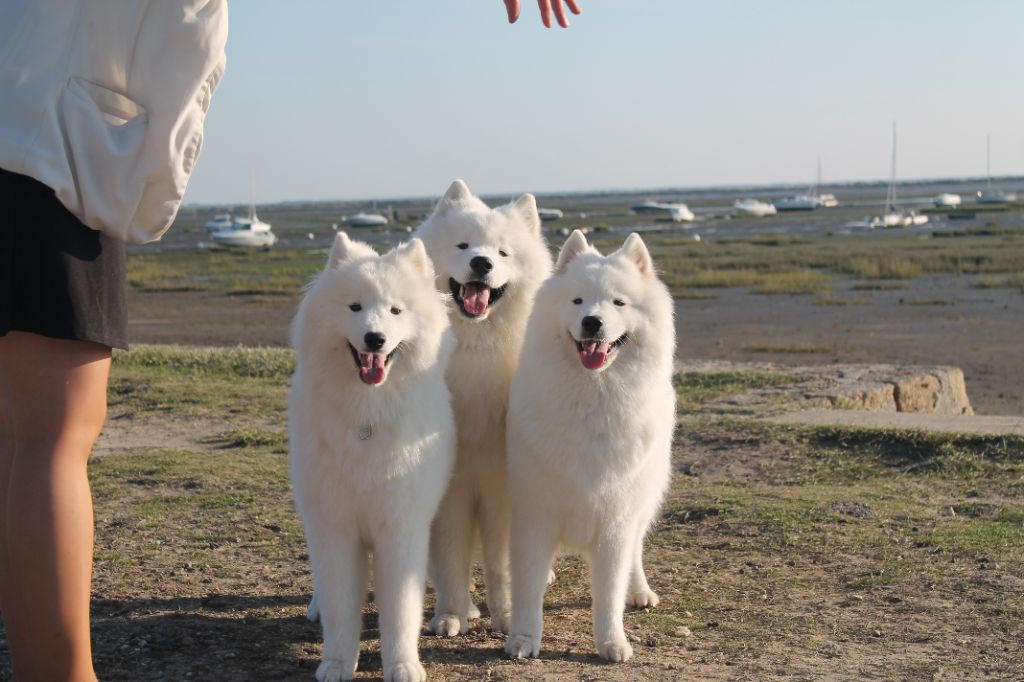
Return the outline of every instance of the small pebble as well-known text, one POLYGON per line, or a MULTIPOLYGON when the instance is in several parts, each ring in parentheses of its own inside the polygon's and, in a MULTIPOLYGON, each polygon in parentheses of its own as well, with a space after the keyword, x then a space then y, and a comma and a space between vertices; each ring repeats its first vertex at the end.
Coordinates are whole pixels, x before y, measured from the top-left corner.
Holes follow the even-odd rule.
POLYGON ((674 634, 676 637, 680 637, 687 638, 692 636, 692 631, 688 627, 684 626, 680 626, 675 629, 674 634))

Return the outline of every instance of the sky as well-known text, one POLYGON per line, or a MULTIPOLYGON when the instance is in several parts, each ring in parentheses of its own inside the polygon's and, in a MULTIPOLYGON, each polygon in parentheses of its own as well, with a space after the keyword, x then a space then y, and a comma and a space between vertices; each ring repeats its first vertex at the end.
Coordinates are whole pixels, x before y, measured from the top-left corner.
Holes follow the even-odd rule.
POLYGON ((519 23, 508 25, 501 0, 301 0, 231 0, 227 71, 208 114, 202 153, 185 201, 205 204, 437 196, 458 176, 481 194, 812 182, 819 158, 825 182, 885 179, 889 174, 893 120, 898 123, 898 176, 903 179, 984 176, 986 135, 991 135, 993 175, 1024 175, 1024 3, 1014 0, 578 0, 583 10, 568 30, 543 28, 535 2, 525 0, 519 23))

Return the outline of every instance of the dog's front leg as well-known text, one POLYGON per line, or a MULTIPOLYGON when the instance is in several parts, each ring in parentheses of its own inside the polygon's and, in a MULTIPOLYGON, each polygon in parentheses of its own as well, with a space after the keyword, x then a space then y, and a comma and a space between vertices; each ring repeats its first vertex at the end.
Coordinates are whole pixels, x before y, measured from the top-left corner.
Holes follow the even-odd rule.
POLYGON ((617 526, 601 530, 591 558, 593 631, 597 650, 601 657, 612 662, 625 662, 634 654, 626 638, 623 625, 623 615, 631 565, 635 557, 635 530, 617 526))
POLYGON ((543 626, 543 600, 557 546, 554 524, 558 522, 537 504, 519 503, 514 508, 511 527, 511 627, 505 650, 513 658, 539 657, 543 626))
POLYGON ((643 566, 644 533, 638 533, 634 543, 633 559, 630 571, 630 577, 627 598, 627 605, 640 609, 656 607, 660 600, 657 594, 652 591, 648 584, 643 566))
POLYGON ((409 523, 409 533, 395 533, 393 537, 378 538, 374 551, 374 568, 375 598, 378 607, 382 662, 385 682, 425 682, 426 673, 418 658, 418 640, 421 629, 430 527, 429 520, 420 527, 409 523))
POLYGON ((456 475, 452 480, 436 514, 430 533, 430 551, 431 579, 437 594, 435 612, 430 624, 431 631, 438 635, 450 637, 468 632, 474 610, 468 587, 470 580, 470 569, 474 532, 473 501, 470 487, 456 475))
POLYGON ((487 596, 486 600, 491 620, 491 629, 496 632, 508 633, 510 625, 509 560, 510 524, 510 510, 507 491, 504 486, 493 492, 481 501, 480 518, 480 531, 484 561, 487 596))
POLYGON ((362 622, 361 608, 366 595, 366 551, 355 537, 328 537, 323 533, 308 533, 312 537, 324 539, 319 545, 310 544, 314 581, 314 592, 318 603, 324 638, 322 661, 316 672, 317 682, 339 682, 352 679, 356 670, 362 622))

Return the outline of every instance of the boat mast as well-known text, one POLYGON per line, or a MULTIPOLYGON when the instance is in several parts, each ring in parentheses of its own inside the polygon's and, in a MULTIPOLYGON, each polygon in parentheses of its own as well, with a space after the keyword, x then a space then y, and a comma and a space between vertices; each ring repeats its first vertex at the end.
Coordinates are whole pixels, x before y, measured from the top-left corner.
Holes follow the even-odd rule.
POLYGON ((992 182, 990 166, 990 133, 987 133, 986 140, 986 164, 987 186, 987 190, 990 194, 992 191, 992 182))
POLYGON ((896 121, 893 121, 893 130, 892 151, 891 170, 889 188, 887 194, 887 210, 895 211, 896 193, 896 175, 897 153, 897 126, 896 121))

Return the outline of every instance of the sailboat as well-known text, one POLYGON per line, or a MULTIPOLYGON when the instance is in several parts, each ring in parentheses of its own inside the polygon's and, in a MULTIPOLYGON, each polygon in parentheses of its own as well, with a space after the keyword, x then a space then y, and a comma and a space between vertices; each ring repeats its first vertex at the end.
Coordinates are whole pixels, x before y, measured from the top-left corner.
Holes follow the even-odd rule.
POLYGON ((249 217, 235 217, 230 225, 211 234, 212 240, 220 246, 233 247, 261 247, 266 248, 274 245, 277 240, 276 235, 271 230, 271 225, 259 219, 256 214, 254 205, 250 205, 249 217))
POLYGON ((897 150, 897 129, 896 124, 894 120, 893 129, 892 154, 890 180, 885 204, 886 212, 883 216, 874 218, 868 223, 871 228, 879 227, 890 228, 922 225, 928 222, 928 216, 919 214, 914 211, 896 208, 896 172, 897 150))
POLYGON ((977 203, 982 204, 1007 204, 1016 200, 1016 194, 1008 193, 992 189, 992 183, 990 165, 990 133, 986 138, 986 165, 987 185, 986 190, 977 192, 977 203))
POLYGON ((816 181, 805 194, 790 196, 774 201, 773 206, 778 211, 808 211, 823 207, 834 207, 838 205, 836 198, 833 194, 820 194, 821 178, 821 163, 818 159, 816 181))

